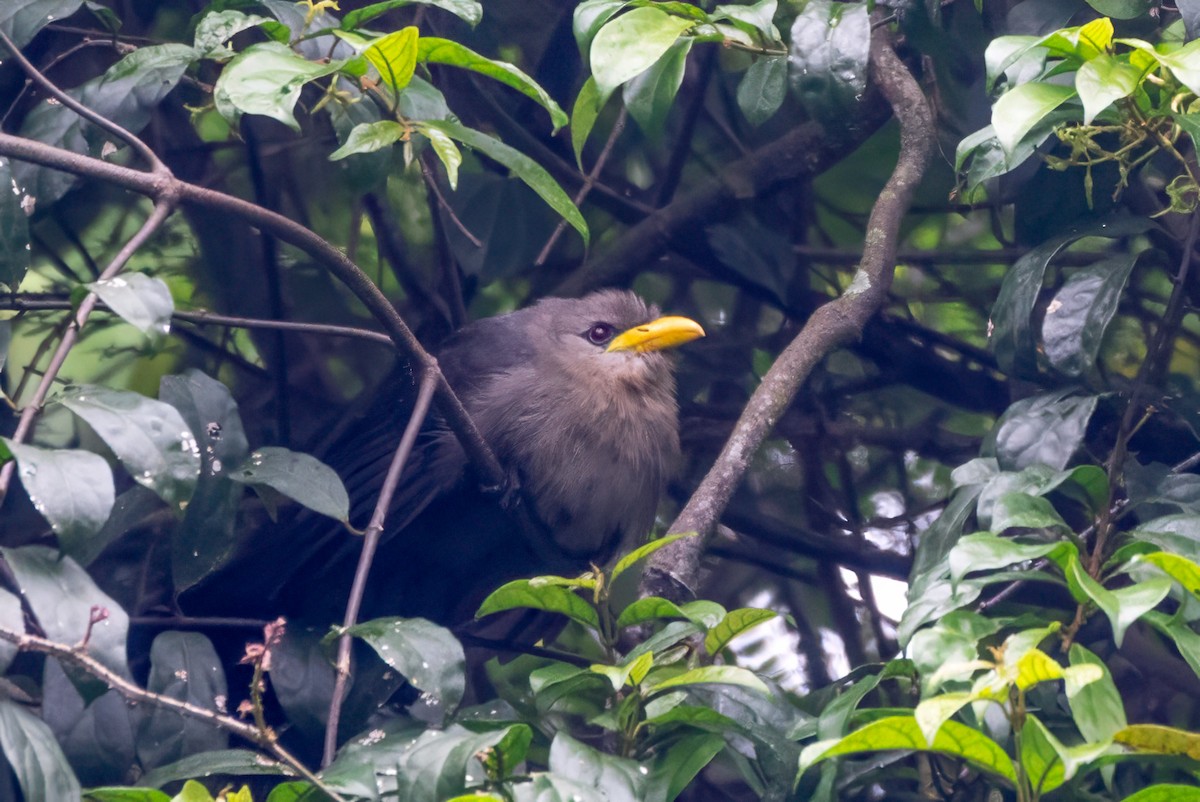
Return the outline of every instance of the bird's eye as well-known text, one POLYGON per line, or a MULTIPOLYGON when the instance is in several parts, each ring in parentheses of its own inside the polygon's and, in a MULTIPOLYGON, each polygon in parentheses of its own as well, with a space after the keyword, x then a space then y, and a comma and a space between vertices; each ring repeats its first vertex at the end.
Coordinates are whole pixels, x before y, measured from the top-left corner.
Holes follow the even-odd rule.
POLYGON ((614 327, 609 323, 599 322, 592 325, 588 330, 585 335, 589 342, 595 345, 601 345, 606 343, 612 339, 614 332, 614 327))

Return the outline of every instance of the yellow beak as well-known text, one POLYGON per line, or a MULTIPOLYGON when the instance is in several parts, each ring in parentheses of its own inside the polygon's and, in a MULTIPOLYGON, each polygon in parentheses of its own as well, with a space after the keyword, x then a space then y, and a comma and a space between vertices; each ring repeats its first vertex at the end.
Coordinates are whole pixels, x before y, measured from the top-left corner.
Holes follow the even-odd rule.
POLYGON ((640 353, 671 348, 705 336, 703 328, 696 322, 688 318, 668 315, 625 331, 615 337, 606 350, 610 352, 615 351, 634 351, 640 353))

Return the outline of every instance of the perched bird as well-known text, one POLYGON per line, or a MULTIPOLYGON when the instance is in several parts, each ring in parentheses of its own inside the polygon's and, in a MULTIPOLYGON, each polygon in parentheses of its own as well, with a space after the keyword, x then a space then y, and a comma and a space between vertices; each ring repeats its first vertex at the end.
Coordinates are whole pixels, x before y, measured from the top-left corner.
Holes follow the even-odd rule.
MULTIPOLYGON (((471 323, 452 336, 437 352, 439 366, 510 477, 504 492, 485 492, 457 439, 435 415, 422 430, 393 499, 368 583, 362 616, 419 615, 449 624, 466 619, 489 590, 512 578, 550 571, 572 573, 608 559, 619 546, 646 536, 653 522, 659 497, 678 462, 680 451, 673 368, 665 350, 705 335, 699 323, 683 317, 662 317, 630 291, 604 290, 579 299, 548 298, 517 312, 471 323), (513 503, 524 504, 526 516, 512 515, 513 503)), ((281 572, 282 586, 272 591, 292 615, 338 620, 359 548, 356 538, 313 519, 290 527, 289 550, 300 557, 295 572, 281 572)), ((369 517, 393 451, 410 412, 414 393, 411 376, 400 376, 325 460, 341 474, 354 505, 351 520, 362 526, 369 517)))

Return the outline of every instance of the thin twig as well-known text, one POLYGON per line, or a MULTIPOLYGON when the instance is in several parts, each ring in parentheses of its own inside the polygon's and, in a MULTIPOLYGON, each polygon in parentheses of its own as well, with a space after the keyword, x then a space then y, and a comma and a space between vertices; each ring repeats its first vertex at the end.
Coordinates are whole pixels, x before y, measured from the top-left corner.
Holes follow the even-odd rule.
MULTIPOLYGON (((404 467, 429 410, 437 378, 434 373, 425 373, 421 377, 414 409, 394 454, 369 523, 365 531, 362 549, 350 592, 342 627, 347 630, 356 624, 375 552, 379 542, 390 503, 398 486, 404 467)), ((329 765, 335 755, 337 744, 337 733, 341 710, 350 674, 351 651, 353 636, 345 632, 339 639, 335 681, 325 733, 323 766, 329 765)))
MULTIPOLYGON (((170 317, 175 319, 203 325, 218 325, 236 328, 292 331, 300 333, 361 339, 388 346, 393 344, 391 338, 380 332, 349 326, 264 319, 216 314, 205 310, 175 310, 170 317)), ((71 309, 72 305, 69 299, 33 294, 19 294, 6 297, 0 296, 0 310, 27 311, 54 311, 71 309)), ((99 302, 96 307, 98 311, 113 312, 105 303, 99 302)))
POLYGON ((327 785, 298 759, 276 741, 273 732, 265 731, 227 715, 166 696, 153 693, 139 686, 107 667, 81 649, 44 638, 0 627, 0 639, 16 646, 18 650, 46 654, 81 669, 104 683, 129 702, 152 704, 157 707, 174 710, 184 716, 206 722, 255 744, 268 751, 289 768, 335 800, 346 802, 345 798, 327 785))
MULTIPOLYGON (((628 114, 626 106, 622 105, 621 109, 603 148, 591 170, 587 174, 583 183, 573 199, 574 203, 578 208, 584 201, 595 185, 598 178, 611 155, 616 142, 625 127, 628 114)), ((543 266, 554 246, 565 231, 568 224, 566 220, 561 219, 539 253, 534 263, 534 267, 539 268, 543 266)))

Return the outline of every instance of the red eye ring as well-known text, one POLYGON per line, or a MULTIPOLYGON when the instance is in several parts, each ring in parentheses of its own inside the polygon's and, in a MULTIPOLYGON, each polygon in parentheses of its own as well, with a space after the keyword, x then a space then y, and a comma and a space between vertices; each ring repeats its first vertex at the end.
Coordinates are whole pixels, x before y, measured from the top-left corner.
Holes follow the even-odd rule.
POLYGON ((586 339, 591 343, 595 345, 602 345, 608 342, 612 339, 614 332, 614 327, 610 324, 602 322, 597 322, 590 327, 585 335, 586 339))

